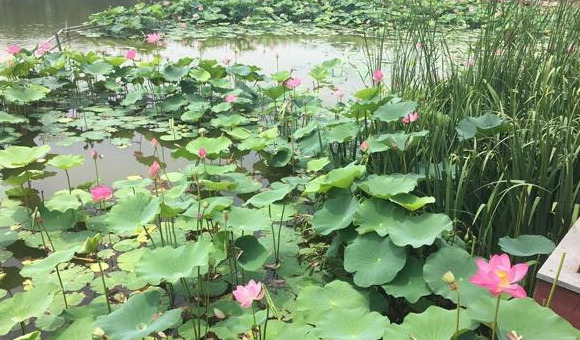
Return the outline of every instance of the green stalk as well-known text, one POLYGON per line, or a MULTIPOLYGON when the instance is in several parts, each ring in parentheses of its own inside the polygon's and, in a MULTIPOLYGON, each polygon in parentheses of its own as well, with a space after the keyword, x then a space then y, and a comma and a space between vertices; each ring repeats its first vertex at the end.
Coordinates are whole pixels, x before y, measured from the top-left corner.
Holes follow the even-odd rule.
POLYGON ((112 311, 109 300, 109 291, 106 285, 105 278, 105 274, 102 267, 100 259, 95 253, 96 258, 97 262, 101 275, 102 284, 104 289, 105 294, 105 298, 107 305, 109 313, 113 312, 112 311))
POLYGON ((185 278, 181 278, 181 282, 183 287, 187 294, 187 298, 189 307, 191 312, 191 320, 194 332, 195 338, 195 339, 199 339, 200 335, 198 334, 194 318, 193 317, 194 313, 192 312, 194 311, 193 304, 191 296, 191 293, 186 281, 185 278))
POLYGON ((492 325, 492 334, 490 340, 495 340, 496 330, 498 322, 499 310, 499 308, 501 300, 501 296, 500 294, 497 298, 495 309, 495 312, 494 321, 492 325))
POLYGON ((72 193, 72 190, 70 178, 67 170, 65 169, 64 171, 66 176, 67 182, 69 193, 72 193))
POLYGON ((68 304, 64 287, 60 273, 60 272, 58 268, 58 263, 55 267, 57 275, 58 280, 63 294, 64 303, 65 305, 65 309, 68 309, 68 304))
POLYGON ((564 262, 567 253, 563 253, 560 259, 559 266, 551 288, 550 291, 545 307, 549 308, 552 299, 556 289, 557 283, 559 279, 564 262))

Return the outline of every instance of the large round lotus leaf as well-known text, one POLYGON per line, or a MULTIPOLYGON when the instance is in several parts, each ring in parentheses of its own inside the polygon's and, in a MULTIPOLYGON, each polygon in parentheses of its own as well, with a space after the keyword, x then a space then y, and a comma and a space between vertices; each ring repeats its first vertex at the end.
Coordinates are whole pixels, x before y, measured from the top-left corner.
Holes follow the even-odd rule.
POLYGON ((469 278, 477 272, 477 267, 475 263, 475 259, 465 251, 461 249, 453 247, 447 247, 439 250, 428 257, 423 268, 424 279, 433 292, 457 303, 457 296, 456 292, 451 290, 448 284, 442 280, 443 275, 449 271, 453 273, 456 281, 461 298, 461 305, 466 306, 475 301, 481 296, 490 293, 485 289, 469 282, 469 278))
POLYGON ((328 157, 322 157, 324 158, 310 160, 307 164, 307 171, 310 172, 317 172, 321 170, 326 166, 331 163, 328 157))
POLYGON ((0 167, 9 168, 16 168, 23 167, 36 161, 44 157, 50 150, 50 146, 46 145, 34 147, 16 146, 10 146, 4 150, 0 150, 0 167))
POLYGON ((88 64, 84 65, 83 70, 86 73, 91 75, 95 77, 103 75, 107 75, 113 71, 113 66, 110 64, 104 61, 97 61, 97 62, 90 64, 88 64))
POLYGON ((375 141, 390 148, 391 149, 398 150, 402 152, 407 150, 415 145, 419 142, 421 138, 427 136, 429 131, 423 130, 421 131, 406 133, 403 131, 398 131, 394 133, 388 133, 382 134, 376 137, 375 141))
POLYGON ((368 234, 360 235, 351 243, 346 247, 344 257, 344 268, 349 272, 354 273, 354 283, 361 287, 368 287, 372 285, 379 285, 387 283, 393 280, 399 271, 404 267, 406 260, 406 252, 404 248, 396 246, 390 241, 388 237, 382 237, 373 232, 368 234))
MULTIPOLYGON (((406 316, 402 324, 392 324, 386 329, 384 339, 409 339, 432 340, 448 340, 452 338, 456 329, 456 310, 447 310, 437 306, 430 306, 427 310, 420 314, 412 313, 406 316)), ((461 332, 475 329, 479 324, 466 317, 466 313, 460 313, 459 330, 461 332)))
POLYGON ((262 210, 237 207, 232 207, 229 213, 229 221, 227 222, 227 226, 237 230, 251 233, 262 230, 270 230, 272 221, 267 214, 262 210))
POLYGON ((249 119, 237 114, 226 115, 222 114, 211 120, 210 123, 211 126, 217 128, 230 128, 241 125, 245 125, 249 123, 249 119))
POLYGON ((204 174, 213 175, 222 175, 236 171, 236 166, 232 164, 227 165, 205 164, 199 164, 197 165, 189 165, 183 172, 184 175, 188 177, 192 177, 195 175, 200 175, 204 174))
POLYGON ((258 181, 253 177, 245 174, 239 173, 230 173, 222 176, 222 178, 235 182, 236 184, 234 188, 229 191, 236 194, 246 194, 256 192, 262 188, 262 183, 258 181))
POLYGON ((358 200, 351 194, 349 190, 336 190, 331 193, 331 197, 324 204, 322 209, 317 211, 313 216, 312 225, 318 234, 327 235, 334 231, 348 227, 351 223, 359 205, 358 200))
POLYGON ((360 309, 368 310, 369 303, 363 294, 352 287, 349 283, 339 280, 335 280, 322 287, 311 285, 307 286, 300 291, 297 298, 294 313, 295 319, 302 320, 310 324, 316 324, 328 314, 334 311, 360 309))
POLYGON ((76 210, 83 205, 93 200, 92 199, 91 194, 86 191, 79 189, 73 189, 69 194, 69 190, 64 190, 56 192, 45 204, 46 209, 50 211, 57 211, 61 213, 66 214, 70 210, 76 210))
POLYGON ((50 273, 58 264, 70 261, 74 256, 75 252, 80 248, 74 247, 67 250, 58 251, 52 254, 47 257, 24 266, 20 271, 20 275, 24 277, 31 277, 43 275, 50 273))
POLYGON ((201 68, 194 68, 196 69, 192 69, 189 71, 189 75, 196 80, 200 82, 206 82, 211 79, 211 74, 207 71, 201 68))
POLYGON ((367 179, 357 184, 359 188, 368 194, 374 197, 386 199, 398 194, 408 193, 416 188, 419 179, 423 178, 423 176, 415 174, 393 174, 391 175, 371 176, 367 179))
POLYGON ((531 256, 541 254, 550 254, 556 247, 553 241, 541 235, 521 235, 515 238, 505 237, 500 238, 498 244, 500 246, 501 250, 511 255, 521 257, 531 256))
POLYGON ((266 334, 266 340, 298 340, 296 339, 305 340, 318 340, 319 338, 314 335, 314 328, 311 326, 306 324, 300 325, 293 323, 288 323, 274 319, 269 321, 266 334))
POLYGON ((108 315, 100 317, 96 320, 96 325, 102 329, 110 340, 133 340, 147 337, 150 333, 155 332, 163 331, 181 322, 181 308, 170 310, 160 315, 159 312, 159 301, 162 294, 158 291, 149 291, 144 293, 134 295, 122 306, 119 309, 108 315))
POLYGON ((346 188, 350 188, 354 180, 363 176, 366 172, 366 167, 363 165, 355 165, 351 164, 342 168, 332 170, 327 174, 321 176, 314 179, 308 183, 304 191, 306 193, 323 193, 328 191, 334 187, 346 189, 346 188))
POLYGON ((365 233, 375 231, 380 235, 385 237, 388 233, 391 220, 385 217, 392 216, 398 213, 396 206, 383 199, 371 198, 363 201, 358 207, 353 217, 354 224, 359 226, 357 230, 361 233, 365 233))
POLYGON ((28 119, 14 115, 9 114, 4 111, 0 111, 0 123, 13 124, 19 124, 28 122, 28 119))
POLYGON ((237 238, 234 245, 241 251, 237 259, 241 267, 245 270, 249 271, 253 271, 259 269, 264 264, 268 257, 268 253, 265 249, 254 236, 248 235, 237 238))
POLYGON ((0 336, 6 335, 16 325, 20 322, 26 321, 32 317, 41 317, 50 306, 53 301, 55 293, 59 290, 59 286, 51 284, 43 284, 25 292, 15 294, 14 296, 0 303, 0 331, 0 336))
POLYGON ((327 143, 343 143, 352 140, 357 136, 359 128, 358 123, 351 121, 347 121, 349 122, 344 122, 328 127, 324 134, 324 137, 327 143))
POLYGON ((254 206, 260 208, 271 204, 282 199, 289 193, 292 191, 292 186, 285 184, 279 188, 272 190, 264 191, 257 194, 250 198, 246 203, 254 206))
POLYGON ((145 279, 151 284, 156 285, 163 281, 175 284, 182 278, 191 277, 194 273, 195 269, 207 266, 209 259, 209 254, 212 250, 212 244, 209 237, 202 237, 197 242, 174 248, 168 246, 149 249, 143 253, 139 261, 135 266, 135 272, 137 277, 145 279))
POLYGON ((327 313, 316 325, 316 333, 319 338, 341 340, 375 340, 381 338, 389 324, 389 320, 385 317, 378 313, 359 308, 360 309, 353 309, 335 310, 327 313))
POLYGON ((403 297, 410 303, 416 303, 421 297, 429 295, 432 293, 431 291, 425 282, 423 276, 423 269, 424 261, 412 256, 407 258, 405 266, 397 275, 394 280, 382 286, 382 287, 386 293, 395 297, 403 297))
POLYGON ((44 98, 50 91, 49 89, 43 86, 35 84, 32 84, 26 87, 21 86, 11 87, 7 88, 4 92, 4 95, 7 101, 11 102, 24 103, 28 103, 40 100, 44 98))
POLYGON ((151 185, 153 181, 149 178, 143 178, 139 176, 136 176, 136 177, 124 180, 121 180, 113 182, 112 186, 116 189, 138 188, 145 188, 151 185))
MULTIPOLYGON (((94 323, 94 316, 84 316, 75 318, 73 323, 59 329, 52 333, 48 340, 69 340, 73 339, 78 340, 94 340, 92 335, 95 328, 94 323)), ((70 312, 71 308, 67 311, 70 312)))
MULTIPOLYGON (((200 208, 197 203, 194 202, 188 210, 183 213, 183 215, 188 217, 197 218, 198 210, 199 208, 204 218, 209 218, 213 215, 219 211, 220 213, 220 222, 223 222, 223 214, 220 212, 230 207, 233 203, 233 197, 217 196, 215 197, 210 197, 202 199, 199 204, 205 208, 200 208)), ((223 223, 220 225, 224 225, 223 223)))
MULTIPOLYGON (((0 247, 6 247, 19 240, 19 236, 17 232, 8 228, 0 228, 0 247)), ((1 214, 0 216, 0 222, 1 220, 1 214)))
POLYGON ((478 136, 489 136, 499 132, 507 128, 509 125, 496 115, 491 113, 487 113, 478 117, 468 117, 461 120, 458 124, 456 128, 458 135, 458 139, 461 141, 478 136))
MULTIPOLYGON (((69 266, 65 269, 59 268, 60 276, 64 286, 67 291, 74 291, 79 290, 83 288, 94 279, 94 273, 88 268, 83 266, 77 265, 72 265, 74 266, 69 266)), ((50 275, 46 275, 32 278, 34 282, 35 281, 42 280, 55 284, 59 284, 59 280, 58 276, 56 272, 52 272, 50 275)))
POLYGON ((118 204, 113 207, 107 216, 106 221, 110 228, 124 235, 131 234, 153 220, 153 219, 160 211, 160 199, 143 193, 137 193, 136 195, 124 197, 123 199, 119 200, 118 204))
POLYGON ((499 332, 502 340, 507 340, 507 333, 513 331, 522 336, 522 340, 543 340, 547 339, 570 340, 577 340, 580 336, 580 331, 576 329, 550 309, 541 306, 531 298, 513 299, 509 301, 502 301, 499 311, 498 324, 499 332))
POLYGON ((48 161, 47 164, 63 170, 68 170, 74 167, 81 166, 84 162, 84 158, 80 155, 58 155, 48 161))
POLYGON ((207 155, 218 155, 223 152, 227 152, 231 144, 231 140, 224 136, 221 136, 217 138, 211 138, 202 136, 188 143, 185 149, 192 154, 197 155, 200 149, 205 149, 207 155))
POLYGON ((254 324, 254 319, 258 325, 262 325, 266 319, 266 311, 264 310, 257 311, 254 316, 251 308, 245 308, 242 315, 237 315, 234 317, 227 318, 223 321, 217 323, 211 327, 211 331, 217 335, 221 339, 237 339, 239 334, 244 333, 249 331, 249 327, 254 324))
POLYGON ((396 122, 407 115, 411 114, 417 108, 417 103, 413 101, 404 101, 396 103, 388 103, 381 106, 373 113, 374 118, 380 121, 388 123, 392 122, 396 122))

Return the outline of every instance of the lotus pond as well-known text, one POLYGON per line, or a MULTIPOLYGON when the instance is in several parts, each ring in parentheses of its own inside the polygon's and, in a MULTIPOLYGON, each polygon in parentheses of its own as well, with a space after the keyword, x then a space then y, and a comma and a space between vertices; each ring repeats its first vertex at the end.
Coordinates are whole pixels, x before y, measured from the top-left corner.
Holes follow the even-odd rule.
MULTIPOLYGON (((237 35, 234 39, 204 38, 195 42, 174 33, 181 26, 148 20, 148 15, 167 19, 187 11, 210 10, 207 34, 226 21, 214 8, 229 8, 221 2, 178 2, 107 11, 91 16, 91 20, 116 20, 117 27, 87 31, 83 45, 57 51, 41 44, 30 49, 10 44, 7 59, 0 66, 0 339, 38 339, 61 340, 205 339, 468 340, 579 340, 580 332, 549 309, 550 299, 540 304, 532 299, 535 272, 577 215, 579 181, 564 170, 578 168, 576 141, 554 151, 538 167, 548 175, 539 183, 500 171, 511 167, 508 141, 532 130, 513 114, 496 109, 505 103, 501 87, 491 81, 484 86, 491 100, 459 115, 460 100, 445 92, 455 79, 468 83, 484 68, 471 47, 446 48, 450 61, 430 60, 432 43, 451 36, 445 33, 421 36, 421 25, 389 40, 378 27, 369 38, 328 32, 333 20, 317 36, 294 35, 285 37, 237 35), (110 39, 104 52, 89 51, 95 35, 134 34, 138 39, 110 39), (138 23, 129 21, 134 9, 143 14, 138 23), (555 190, 539 190, 540 184, 547 187, 555 177, 555 190), (535 226, 546 221, 552 227, 545 232, 535 226), (569 205, 561 198, 570 191, 569 205)), ((521 99, 541 115, 544 104, 569 109, 545 124, 551 126, 557 121, 563 130, 537 133, 553 136, 536 140, 556 143, 579 127, 574 104, 559 104, 561 90, 576 94, 578 65, 566 58, 567 68, 557 68, 570 83, 551 92, 544 81, 539 101, 521 99)), ((485 7, 461 8, 481 22, 485 7)), ((247 18, 260 18, 268 10, 246 13, 229 3, 247 18)), ((456 91, 458 98, 476 98, 477 85, 470 85, 470 97, 456 91)), ((454 8, 447 1, 436 18, 454 8)), ((360 10, 361 19, 376 12, 360 10)), ((514 108, 520 98, 509 97, 514 108)), ((505 58, 496 52, 487 58, 505 58)), ((498 13, 497 3, 488 12, 498 13)))

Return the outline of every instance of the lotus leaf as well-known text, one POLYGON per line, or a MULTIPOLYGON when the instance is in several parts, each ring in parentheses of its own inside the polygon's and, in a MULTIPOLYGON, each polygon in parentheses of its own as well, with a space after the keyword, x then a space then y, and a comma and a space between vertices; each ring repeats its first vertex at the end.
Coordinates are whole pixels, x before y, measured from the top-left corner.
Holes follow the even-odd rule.
POLYGON ((249 271, 254 271, 260 268, 264 264, 268 257, 268 253, 265 249, 254 236, 249 235, 245 235, 235 240, 235 246, 240 249, 240 253, 238 257, 238 262, 243 269, 249 271))
POLYGON ((125 198, 119 200, 118 204, 113 207, 107 216, 106 221, 110 228, 124 235, 133 233, 136 229, 141 228, 152 220, 160 211, 160 199, 156 197, 151 197, 149 194, 137 193, 136 195, 124 197, 125 198))
POLYGON ((384 199, 388 199, 393 196, 403 193, 408 193, 415 189, 419 180, 423 178, 423 176, 415 174, 393 174, 391 175, 371 176, 365 180, 357 184, 358 188, 359 188, 371 196, 384 199))
POLYGON ((192 154, 198 155, 199 150, 203 148, 206 152, 208 156, 216 156, 224 152, 227 152, 231 144, 231 140, 224 136, 217 137, 219 138, 200 137, 188 143, 185 149, 192 154))
POLYGON ((47 164, 63 170, 68 170, 74 167, 81 166, 84 162, 84 158, 80 155, 58 155, 48 161, 47 164))
POLYGON ((149 249, 143 253, 135 267, 135 272, 138 278, 144 279, 151 284, 156 285, 164 281, 174 284, 178 282, 182 278, 191 277, 194 273, 195 269, 207 267, 209 259, 209 254, 212 250, 212 245, 211 240, 207 237, 203 237, 194 243, 188 243, 177 248, 173 248, 168 246, 149 249))
POLYGON ((441 279, 445 273, 451 271, 454 275, 461 298, 461 305, 467 306, 474 302, 480 297, 489 294, 487 290, 469 282, 469 278, 475 274, 477 270, 474 258, 470 256, 467 252, 459 248, 447 247, 439 250, 428 257, 423 268, 424 279, 433 292, 457 303, 457 293, 448 288, 450 286, 441 279))
POLYGON ((359 308, 360 309, 354 309, 334 310, 327 313, 316 325, 316 333, 320 338, 342 340, 375 340, 381 337, 389 324, 389 320, 385 317, 378 313, 359 308))
POLYGON ((12 102, 20 103, 24 103, 24 104, 40 100, 46 97, 46 96, 50 91, 49 89, 43 86, 35 84, 31 84, 28 86, 16 86, 10 87, 5 90, 4 95, 7 101, 12 102))
POLYGON ((59 251, 53 253, 47 257, 43 259, 36 261, 31 264, 27 265, 23 267, 20 273, 23 277, 40 277, 50 273, 58 264, 67 262, 71 260, 74 256, 75 252, 80 249, 77 247, 73 247, 67 250, 59 251))
POLYGON ((382 287, 386 293, 395 297, 403 297, 410 303, 416 303, 421 297, 431 295, 431 291, 425 282, 423 276, 423 268, 424 262, 410 255, 407 259, 405 266, 397 275, 394 280, 382 286, 382 287))
POLYGON ((405 249, 394 245, 388 237, 382 237, 374 233, 368 233, 370 234, 360 235, 350 244, 345 248, 344 263, 344 268, 349 272, 354 273, 354 282, 361 287, 368 287, 372 285, 381 285, 392 281, 405 265, 406 259, 406 254, 405 249))
POLYGON ((381 106, 377 108, 373 115, 377 120, 388 123, 400 121, 404 117, 412 113, 417 108, 417 103, 412 101, 401 101, 403 102, 392 103, 388 103, 381 106))
POLYGON ((253 196, 245 203, 252 205, 256 207, 262 207, 266 206, 283 199, 286 195, 292 191, 292 186, 284 184, 280 187, 274 190, 270 190, 261 192, 253 196))
POLYGON ((10 146, 4 150, 0 150, 0 167, 9 168, 16 168, 23 167, 32 163, 44 157, 50 150, 50 146, 46 145, 41 146, 32 147, 18 146, 10 146))
POLYGON ((347 190, 336 190, 331 192, 330 198, 325 202, 321 210, 319 210, 313 215, 312 224, 318 234, 327 235, 334 231, 348 227, 351 223, 359 205, 358 200, 347 190))
POLYGON ((0 304, 0 315, 3 315, 0 319, 0 336, 6 335, 16 325, 20 322, 26 321, 30 318, 35 317, 40 317, 50 306, 54 298, 55 293, 59 290, 59 286, 48 283, 36 287, 26 292, 18 293, 8 300, 4 301, 0 304))
POLYGON ((159 332, 178 324, 181 320, 181 310, 180 308, 167 311, 159 315, 159 301, 162 294, 158 291, 146 291, 148 292, 135 294, 119 309, 108 315, 100 317, 96 320, 96 325, 100 327, 111 340, 132 340, 144 338, 153 332, 159 332))
MULTIPOLYGON (((393 324, 388 327, 384 337, 387 339, 410 339, 433 340, 448 340, 453 337, 456 329, 456 311, 451 310, 447 310, 437 306, 431 306, 421 314, 410 313, 405 319, 403 323, 399 325, 393 324)), ((465 313, 460 313, 459 326, 460 332, 468 330, 473 330, 479 325, 467 317, 465 313)))
POLYGON ((504 237, 499 239, 498 244, 503 251, 514 256, 522 257, 538 255, 539 254, 550 254, 557 247, 552 240, 540 235, 520 235, 516 238, 504 237))

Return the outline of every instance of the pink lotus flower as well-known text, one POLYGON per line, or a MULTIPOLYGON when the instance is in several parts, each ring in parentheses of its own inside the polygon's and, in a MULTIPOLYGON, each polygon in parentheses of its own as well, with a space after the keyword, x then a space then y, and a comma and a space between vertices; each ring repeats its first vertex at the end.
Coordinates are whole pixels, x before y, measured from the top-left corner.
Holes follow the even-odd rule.
POLYGON ((368 148, 369 150, 369 145, 367 141, 366 140, 361 143, 360 148, 363 152, 367 152, 368 148))
POLYGON ((469 58, 466 63, 466 66, 469 67, 473 67, 475 64, 475 60, 473 58, 469 58))
POLYGON ((99 158, 100 155, 99 154, 97 150, 93 149, 91 152, 91 158, 95 160, 99 158))
POLYGON ((232 103, 237 101, 238 97, 234 95, 230 94, 225 97, 225 101, 228 103, 232 103))
POLYGON ((89 190, 93 200, 93 201, 97 202, 104 201, 110 199, 113 195, 113 189, 109 187, 102 185, 94 187, 93 188, 89 190))
POLYGON ((40 44, 39 45, 34 53, 39 57, 49 52, 52 47, 52 44, 49 42, 44 42, 40 44))
POLYGON ((294 89, 300 85, 301 83, 301 79, 296 77, 297 78, 291 78, 285 82, 285 86, 289 89, 294 89))
POLYGON ((258 282, 257 284, 254 280, 250 280, 247 285, 243 286, 239 284, 233 292, 232 292, 236 301, 240 303, 242 307, 250 307, 254 301, 259 301, 265 296, 265 292, 262 288, 262 283, 258 282))
POLYGON ((21 52, 21 47, 17 45, 10 45, 6 50, 8 54, 13 55, 17 54, 21 52))
POLYGON ((125 54, 125 58, 128 60, 134 60, 136 58, 137 52, 135 49, 129 49, 125 54))
POLYGON ((468 12, 470 13, 474 13, 475 12, 475 8, 473 6, 469 6, 468 8, 468 12))
POLYGON ((156 161, 154 161, 149 170, 149 174, 151 178, 155 178, 159 177, 159 174, 161 169, 159 163, 156 161))
POLYGON ((150 33, 152 34, 147 34, 146 41, 148 43, 155 44, 159 44, 161 40, 162 37, 161 34, 157 33, 150 33))
POLYGON ((492 295, 497 296, 506 293, 516 298, 526 298, 526 291, 516 283, 524 278, 528 270, 529 266, 524 263, 518 264, 511 266, 510 260, 507 254, 494 255, 490 258, 489 263, 479 257, 476 261, 478 269, 476 274, 470 278, 470 282, 474 284, 488 289, 492 295))
POLYGON ((223 64, 228 65, 231 63, 232 59, 230 56, 225 56, 222 60, 223 64))
POLYGON ((207 155, 207 152, 205 148, 201 148, 198 152, 198 155, 200 159, 205 159, 207 155))
POLYGON ((402 123, 405 124, 409 124, 418 120, 419 118, 419 114, 416 112, 412 112, 414 113, 408 114, 401 119, 402 123))
POLYGON ((373 80, 375 83, 379 83, 382 82, 384 76, 381 70, 382 69, 378 69, 373 72, 373 80))
POLYGON ((416 48, 420 50, 421 48, 422 50, 422 46, 423 47, 421 42, 417 42, 416 44, 416 48))
POLYGON ((159 143, 157 139, 156 138, 152 138, 151 143, 154 148, 157 148, 159 145, 159 143))
POLYGON ((200 4, 198 7, 199 12, 200 11, 203 11, 204 9, 203 5, 200 4))

